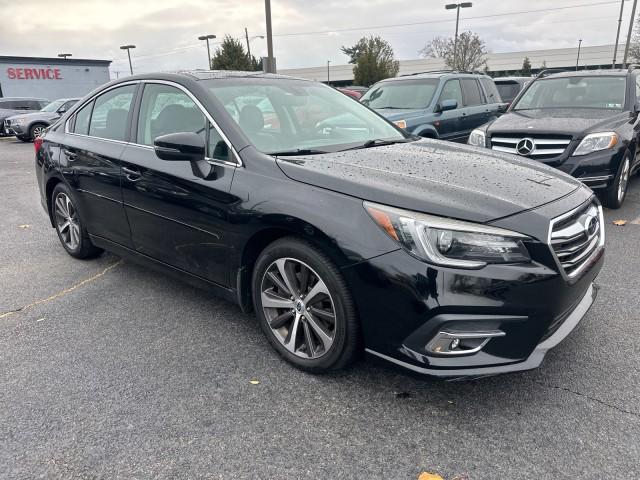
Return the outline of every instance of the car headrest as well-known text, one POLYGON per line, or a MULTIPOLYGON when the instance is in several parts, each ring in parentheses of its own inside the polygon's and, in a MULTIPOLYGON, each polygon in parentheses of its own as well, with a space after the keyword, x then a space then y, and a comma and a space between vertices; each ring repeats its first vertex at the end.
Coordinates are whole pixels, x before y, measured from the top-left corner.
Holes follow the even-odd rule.
POLYGON ((248 133, 256 133, 260 131, 264 128, 264 117, 262 111, 257 107, 253 105, 247 105, 242 108, 239 117, 239 124, 244 131, 248 133))

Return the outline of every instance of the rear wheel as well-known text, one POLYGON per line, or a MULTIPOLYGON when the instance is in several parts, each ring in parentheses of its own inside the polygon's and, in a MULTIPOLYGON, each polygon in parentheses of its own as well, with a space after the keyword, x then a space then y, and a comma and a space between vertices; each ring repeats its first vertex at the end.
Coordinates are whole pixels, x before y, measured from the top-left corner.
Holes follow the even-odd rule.
POLYGON ((41 136, 44 132, 47 127, 46 125, 42 124, 36 124, 32 126, 31 127, 29 131, 29 137, 32 142, 36 137, 37 137, 41 136))
POLYGON ((274 348, 287 360, 298 368, 317 373, 340 369, 354 360, 360 352, 360 332, 353 302, 341 274, 328 257, 308 243, 292 238, 286 238, 277 241, 267 247, 257 261, 253 273, 252 286, 254 307, 263 331, 274 348))
POLYGON ((630 174, 631 162, 631 158, 628 153, 623 159, 616 175, 613 183, 605 193, 605 198, 602 200, 606 207, 613 209, 617 209, 621 207, 626 196, 630 174))
POLYGON ((51 202, 52 216, 57 234, 62 245, 69 254, 75 258, 84 259, 92 258, 101 254, 102 250, 93 245, 78 213, 77 204, 70 190, 66 185, 60 183, 53 189, 51 202))

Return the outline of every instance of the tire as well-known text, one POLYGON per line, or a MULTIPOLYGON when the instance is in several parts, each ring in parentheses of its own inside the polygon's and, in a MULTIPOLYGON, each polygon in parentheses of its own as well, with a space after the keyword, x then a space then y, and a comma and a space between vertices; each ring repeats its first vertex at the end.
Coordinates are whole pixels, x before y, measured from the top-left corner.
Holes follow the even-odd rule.
POLYGON ((37 124, 32 125, 29 130, 29 137, 30 141, 32 141, 38 136, 42 134, 47 127, 47 125, 41 123, 37 123, 37 124))
POLYGON ((603 201, 605 206, 611 209, 617 209, 621 207, 627 194, 628 183, 630 175, 631 161, 631 156, 626 154, 621 163, 611 186, 605 191, 603 201))
POLYGON ((24 142, 32 142, 31 138, 27 136, 19 135, 21 136, 16 136, 16 138, 24 142))
POLYGON ((51 200, 51 213, 56 231, 61 244, 68 254, 75 258, 82 259, 87 259, 99 256, 104 251, 93 245, 85 228, 82 223, 76 207, 77 203, 74 196, 69 188, 64 183, 58 183, 53 190, 51 200))
POLYGON ((289 237, 278 240, 266 247, 256 262, 252 277, 252 293, 255 311, 264 334, 277 352, 285 359, 298 368, 313 373, 323 373, 343 368, 354 361, 361 352, 360 327, 353 301, 342 276, 337 268, 323 252, 304 241, 289 237), (288 294, 290 289, 294 289, 293 296, 288 294))

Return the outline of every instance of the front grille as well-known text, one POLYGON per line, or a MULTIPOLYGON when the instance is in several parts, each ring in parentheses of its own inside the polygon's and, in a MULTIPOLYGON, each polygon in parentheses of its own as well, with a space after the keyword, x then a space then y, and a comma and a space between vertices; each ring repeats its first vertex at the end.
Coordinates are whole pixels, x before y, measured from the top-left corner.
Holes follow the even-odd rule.
POLYGON ((571 141, 571 136, 534 134, 518 133, 493 133, 490 140, 492 149, 497 151, 509 153, 537 159, 544 159, 553 158, 562 155, 571 141))
POLYGON ((551 248, 564 271, 569 277, 577 276, 596 250, 602 245, 604 232, 602 223, 603 219, 600 208, 596 203, 592 202, 558 218, 552 222, 550 241, 551 248))

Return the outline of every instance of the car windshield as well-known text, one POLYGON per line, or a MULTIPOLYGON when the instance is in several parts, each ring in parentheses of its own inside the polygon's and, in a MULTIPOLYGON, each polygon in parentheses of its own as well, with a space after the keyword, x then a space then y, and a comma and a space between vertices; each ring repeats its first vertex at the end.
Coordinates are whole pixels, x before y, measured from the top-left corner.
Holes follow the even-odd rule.
POLYGON ((395 109, 423 109, 429 106, 437 88, 439 80, 435 79, 416 79, 412 80, 385 81, 373 87, 361 98, 361 102, 371 108, 378 109, 392 108, 395 109))
POLYGON ((622 110, 625 102, 626 77, 622 76, 573 76, 569 77, 541 79, 534 81, 514 106, 513 110, 545 109, 558 108, 588 108, 622 110))
POLYGON ((203 80, 205 84, 258 150, 268 154, 305 152, 314 153, 333 152, 362 145, 371 140, 404 141, 410 137, 359 103, 334 89, 318 83, 286 79, 255 78, 203 80))
POLYGON ((57 100, 50 103, 40 110, 42 112, 55 112, 66 102, 63 100, 57 100))

